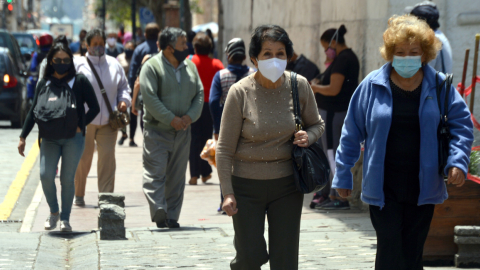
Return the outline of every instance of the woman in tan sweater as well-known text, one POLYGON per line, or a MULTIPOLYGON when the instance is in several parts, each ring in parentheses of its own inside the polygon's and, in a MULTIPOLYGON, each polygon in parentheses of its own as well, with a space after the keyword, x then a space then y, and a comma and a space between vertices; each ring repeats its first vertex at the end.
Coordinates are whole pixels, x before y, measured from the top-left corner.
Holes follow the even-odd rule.
POLYGON ((217 167, 224 197, 223 210, 232 217, 235 231, 235 246, 237 255, 230 265, 232 269, 260 270, 260 266, 270 261, 271 269, 298 269, 298 256, 300 221, 304 195, 295 189, 291 156, 293 146, 307 147, 318 140, 324 131, 324 123, 318 113, 314 96, 309 84, 304 77, 298 75, 298 87, 301 110, 301 115, 305 130, 295 133, 295 126, 291 90, 290 73, 284 71, 287 63, 293 54, 293 47, 286 31, 278 26, 264 25, 255 29, 251 40, 249 52, 252 63, 260 70, 234 84, 229 91, 223 113, 217 151, 217 167), (269 248, 268 253, 264 236, 265 214, 268 218, 269 226, 269 248))

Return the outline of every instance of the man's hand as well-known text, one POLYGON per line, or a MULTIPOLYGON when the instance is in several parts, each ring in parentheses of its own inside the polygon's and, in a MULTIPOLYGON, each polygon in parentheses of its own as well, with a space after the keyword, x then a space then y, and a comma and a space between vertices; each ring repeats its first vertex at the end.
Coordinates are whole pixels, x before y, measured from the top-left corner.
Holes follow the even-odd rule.
POLYGON ((351 196, 352 190, 348 189, 344 189, 338 188, 340 189, 336 189, 336 190, 342 198, 346 198, 351 196))
POLYGON ((26 144, 25 139, 26 138, 20 138, 19 144, 18 147, 18 151, 21 156, 25 157, 24 153, 26 144))
POLYGON ((237 206, 236 200, 234 196, 234 194, 229 194, 224 196, 224 202, 222 206, 222 210, 226 212, 229 217, 230 215, 230 217, 236 214, 237 214, 238 210, 236 206, 237 206))
POLYGON ((459 168, 455 167, 451 167, 449 170, 448 179, 447 184, 450 184, 457 185, 457 187, 460 187, 464 185, 465 181, 465 174, 459 168))
POLYGON ((186 128, 185 125, 184 121, 181 118, 177 116, 175 116, 170 125, 177 131, 181 130, 186 128))
POLYGON ((118 105, 118 110, 121 112, 126 112, 127 108, 127 106, 125 102, 123 101, 121 101, 118 105))
POLYGON ((219 134, 214 134, 215 141, 218 141, 219 137, 219 134))
POLYGON ((187 115, 185 115, 181 118, 185 125, 184 130, 185 130, 190 126, 192 122, 191 118, 187 115))

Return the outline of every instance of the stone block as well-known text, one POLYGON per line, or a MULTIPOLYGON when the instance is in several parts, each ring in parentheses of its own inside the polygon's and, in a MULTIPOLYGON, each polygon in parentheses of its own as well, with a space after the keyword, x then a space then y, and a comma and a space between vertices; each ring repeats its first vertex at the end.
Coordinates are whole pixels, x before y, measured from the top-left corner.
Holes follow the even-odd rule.
POLYGON ((480 256, 476 255, 477 256, 466 256, 458 254, 456 254, 455 257, 455 266, 458 268, 476 268, 480 267, 480 256))
POLYGON ((480 237, 480 226, 455 226, 454 230, 454 234, 458 236, 475 236, 480 237))
POLYGON ((98 225, 100 232, 100 240, 119 240, 126 239, 126 235, 124 221, 126 217, 125 213, 124 208, 114 204, 100 204, 100 211, 98 219, 98 225))
POLYGON ((99 206, 103 204, 112 204, 117 205, 123 208, 124 206, 125 208, 125 202, 124 204, 125 197, 123 194, 113 193, 99 193, 98 197, 99 199, 99 206))
POLYGON ((458 252, 455 256, 455 266, 461 268, 467 268, 480 267, 480 226, 455 226, 454 231, 455 235, 454 237, 454 241, 458 246, 458 252))

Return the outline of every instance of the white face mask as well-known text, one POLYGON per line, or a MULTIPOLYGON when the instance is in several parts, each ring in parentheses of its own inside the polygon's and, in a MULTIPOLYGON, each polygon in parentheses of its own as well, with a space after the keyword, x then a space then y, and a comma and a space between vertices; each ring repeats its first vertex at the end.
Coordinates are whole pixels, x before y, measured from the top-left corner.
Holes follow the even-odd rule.
POLYGON ((108 45, 112 47, 115 46, 116 42, 116 39, 114 38, 107 38, 107 41, 108 45))
POLYGON ((287 59, 283 60, 278 58, 270 58, 272 59, 264 60, 258 60, 257 58, 258 68, 262 75, 274 83, 282 76, 286 68, 287 64, 287 59))

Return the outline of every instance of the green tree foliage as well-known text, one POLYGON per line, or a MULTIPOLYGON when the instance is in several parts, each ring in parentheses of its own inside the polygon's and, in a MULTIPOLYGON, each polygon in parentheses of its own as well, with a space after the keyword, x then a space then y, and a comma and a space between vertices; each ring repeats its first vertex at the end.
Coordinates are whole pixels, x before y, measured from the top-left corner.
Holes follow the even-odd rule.
MULTIPOLYGON (((125 25, 131 25, 131 0, 106 0, 106 10, 107 18, 116 22, 120 24, 122 23, 125 25)), ((162 17, 164 0, 136 0, 137 16, 137 25, 139 24, 139 20, 138 9, 141 7, 148 7, 153 13, 155 17, 156 22, 160 25, 160 28, 163 28, 163 21, 162 17)), ((198 0, 183 0, 184 6, 187 10, 185 13, 186 30, 191 30, 191 12, 196 13, 203 13, 203 11, 198 4, 198 0)), ((96 0, 96 7, 97 11, 101 10, 102 6, 102 0, 96 0)))

